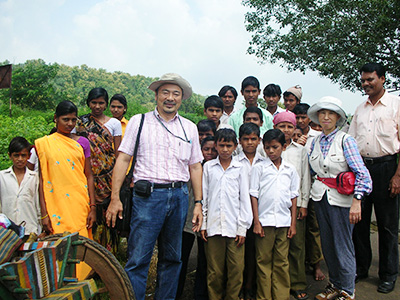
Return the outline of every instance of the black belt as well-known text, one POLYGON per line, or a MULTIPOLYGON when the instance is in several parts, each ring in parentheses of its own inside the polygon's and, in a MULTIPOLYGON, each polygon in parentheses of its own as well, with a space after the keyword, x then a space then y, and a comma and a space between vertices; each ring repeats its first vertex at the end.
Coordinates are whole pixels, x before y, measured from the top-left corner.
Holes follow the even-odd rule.
POLYGON ((393 154, 395 155, 389 155, 380 157, 372 158, 367 157, 363 157, 363 161, 367 164, 371 165, 374 164, 386 162, 396 160, 397 158, 397 154, 393 154))
POLYGON ((177 182, 168 183, 164 184, 160 184, 154 183, 153 186, 154 189, 158 189, 173 188, 179 188, 183 186, 187 183, 185 182, 179 181, 177 182))

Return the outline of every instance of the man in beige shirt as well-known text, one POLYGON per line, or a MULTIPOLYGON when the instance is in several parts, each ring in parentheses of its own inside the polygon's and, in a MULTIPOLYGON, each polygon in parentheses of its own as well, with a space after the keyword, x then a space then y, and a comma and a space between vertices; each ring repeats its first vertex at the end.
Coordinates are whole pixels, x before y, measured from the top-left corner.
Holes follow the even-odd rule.
POLYGON ((370 242, 370 225, 372 208, 373 204, 377 221, 379 238, 379 276, 380 280, 377 292, 390 293, 394 288, 399 266, 398 241, 399 208, 398 197, 400 190, 400 169, 397 164, 397 157, 400 147, 400 97, 390 94, 384 89, 385 75, 385 69, 381 64, 373 63, 368 63, 361 68, 361 83, 365 93, 370 97, 357 107, 348 133, 356 139, 359 150, 370 173, 373 181, 373 191, 369 196, 364 195, 361 221, 354 226, 353 238, 355 247, 357 267, 357 274, 356 281, 367 277, 372 258, 372 254, 370 242))

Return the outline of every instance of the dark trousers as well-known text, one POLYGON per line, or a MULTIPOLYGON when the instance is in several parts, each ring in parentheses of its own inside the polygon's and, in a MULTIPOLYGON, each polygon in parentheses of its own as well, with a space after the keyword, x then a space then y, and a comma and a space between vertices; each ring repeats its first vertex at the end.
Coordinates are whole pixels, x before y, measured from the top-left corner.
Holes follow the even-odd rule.
POLYGON ((192 233, 190 233, 183 231, 182 236, 182 253, 181 255, 182 265, 180 273, 178 285, 177 294, 175 299, 179 299, 182 295, 183 292, 186 279, 188 264, 189 259, 193 244, 196 236, 192 233))
POLYGON ((373 192, 364 200, 362 211, 362 220, 354 227, 353 238, 356 252, 357 274, 360 276, 368 275, 368 271, 371 264, 372 257, 372 253, 370 241, 370 229, 372 206, 374 207, 378 227, 379 243, 379 279, 386 281, 395 281, 398 275, 399 262, 398 243, 399 209, 398 196, 390 198, 389 183, 395 172, 397 167, 396 160, 373 164, 365 163, 371 175, 373 183, 373 192))

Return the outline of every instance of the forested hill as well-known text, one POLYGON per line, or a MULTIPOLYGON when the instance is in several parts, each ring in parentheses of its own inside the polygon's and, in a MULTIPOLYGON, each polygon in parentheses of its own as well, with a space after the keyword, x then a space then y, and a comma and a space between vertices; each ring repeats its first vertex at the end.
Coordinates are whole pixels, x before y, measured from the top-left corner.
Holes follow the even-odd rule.
MULTIPOLYGON (((155 104, 153 92, 147 88, 155 78, 146 77, 141 75, 132 75, 120 71, 112 72, 108 72, 104 69, 99 69, 91 68, 86 65, 76 66, 71 67, 63 64, 48 64, 40 58, 36 60, 29 60, 21 64, 14 64, 12 72, 12 103, 23 109, 31 109, 43 111, 50 110, 54 110, 57 104, 63 100, 70 100, 83 109, 86 104, 86 99, 89 91, 95 87, 102 87, 107 90, 110 98, 114 94, 119 93, 126 96, 128 103, 128 118, 134 114, 148 111, 154 109, 155 104)), ((198 119, 195 117, 203 115, 203 103, 205 97, 194 93, 189 100, 183 102, 180 110, 183 114, 188 113, 191 119, 198 119)), ((0 92, 0 99, 2 104, 7 105, 9 101, 9 89, 2 89, 0 92)), ((0 65, 10 64, 10 61, 3 61, 0 65)), ((4 106, 2 110, 4 113, 4 106)))

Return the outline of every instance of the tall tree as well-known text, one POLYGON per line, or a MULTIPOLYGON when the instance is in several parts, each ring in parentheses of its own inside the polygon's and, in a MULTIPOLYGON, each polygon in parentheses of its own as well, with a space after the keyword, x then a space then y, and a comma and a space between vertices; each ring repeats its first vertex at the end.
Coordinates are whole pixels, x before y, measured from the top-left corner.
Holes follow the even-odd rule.
POLYGON ((365 62, 380 62, 385 65, 395 88, 400 87, 400 0, 243 0, 243 4, 252 10, 246 14, 246 30, 252 33, 252 38, 248 52, 257 56, 261 61, 278 62, 287 67, 290 71, 297 70, 304 72, 308 69, 319 72, 320 75, 329 78, 343 87, 352 90, 359 88, 359 75, 358 70, 365 62))

